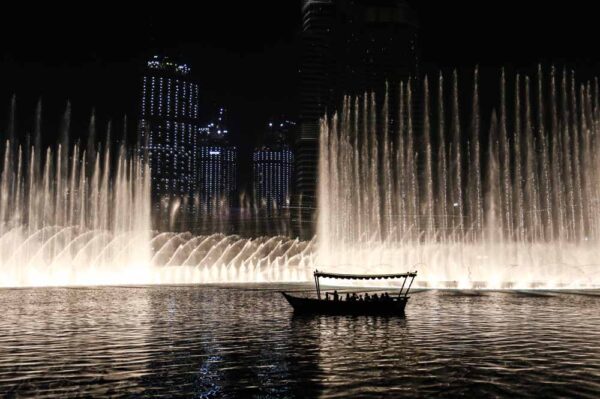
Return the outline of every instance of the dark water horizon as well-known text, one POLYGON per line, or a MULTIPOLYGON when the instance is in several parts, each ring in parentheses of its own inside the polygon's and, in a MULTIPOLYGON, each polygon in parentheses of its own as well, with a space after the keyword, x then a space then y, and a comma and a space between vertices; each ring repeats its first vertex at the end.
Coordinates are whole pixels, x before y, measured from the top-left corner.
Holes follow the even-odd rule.
POLYGON ((99 287, 0 289, 0 397, 72 397, 76 396, 233 398, 242 397, 271 398, 421 397, 428 396, 598 397, 600 393, 600 291, 478 291, 428 290, 413 292, 404 318, 375 316, 295 316, 277 290, 305 290, 305 285, 99 287))

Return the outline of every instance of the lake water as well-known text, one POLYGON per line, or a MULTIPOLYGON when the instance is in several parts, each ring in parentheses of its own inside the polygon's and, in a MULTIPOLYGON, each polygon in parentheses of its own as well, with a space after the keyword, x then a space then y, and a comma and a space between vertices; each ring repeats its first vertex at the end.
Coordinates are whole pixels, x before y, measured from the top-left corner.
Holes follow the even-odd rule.
POLYGON ((246 397, 266 398, 448 396, 565 396, 596 397, 600 396, 600 292, 569 293, 487 292, 475 296, 473 292, 437 291, 414 292, 404 317, 296 317, 274 286, 166 286, 158 287, 42 289, 0 289, 0 397, 34 396, 43 397, 93 396, 246 397))

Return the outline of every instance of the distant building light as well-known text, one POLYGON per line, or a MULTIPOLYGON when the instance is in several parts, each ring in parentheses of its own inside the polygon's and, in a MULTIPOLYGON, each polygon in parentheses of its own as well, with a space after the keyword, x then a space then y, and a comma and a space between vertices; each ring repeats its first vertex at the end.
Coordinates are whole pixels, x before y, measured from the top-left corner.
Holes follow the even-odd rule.
POLYGON ((222 153, 219 151, 209 151, 209 154, 212 155, 219 155, 222 153))

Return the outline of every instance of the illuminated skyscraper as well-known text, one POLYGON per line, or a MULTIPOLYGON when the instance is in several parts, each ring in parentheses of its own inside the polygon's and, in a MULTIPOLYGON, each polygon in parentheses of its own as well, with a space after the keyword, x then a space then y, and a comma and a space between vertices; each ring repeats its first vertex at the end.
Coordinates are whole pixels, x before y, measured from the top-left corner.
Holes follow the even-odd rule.
POLYGON ((198 85, 191 80, 189 66, 174 62, 165 57, 154 56, 146 65, 142 81, 140 119, 142 146, 143 153, 147 154, 152 175, 151 179, 152 191, 155 200, 173 196, 185 197, 193 195, 197 188, 198 174, 198 141, 199 137, 198 114, 198 85))
POLYGON ((274 120, 269 122, 267 132, 261 146, 257 147, 253 153, 253 188, 256 205, 270 210, 290 207, 291 193, 291 186, 293 163, 293 153, 289 145, 289 138, 295 127, 295 123, 287 120, 274 120))
POLYGON ((198 197, 201 208, 204 212, 213 212, 216 208, 221 211, 231 206, 237 187, 237 148, 230 144, 225 109, 220 107, 217 121, 200 130, 198 169, 198 197))

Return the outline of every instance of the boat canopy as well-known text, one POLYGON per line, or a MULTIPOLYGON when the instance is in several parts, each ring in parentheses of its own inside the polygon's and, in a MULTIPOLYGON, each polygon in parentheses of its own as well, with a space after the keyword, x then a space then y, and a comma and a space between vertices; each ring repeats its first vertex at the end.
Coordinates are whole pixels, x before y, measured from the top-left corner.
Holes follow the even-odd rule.
POLYGON ((320 272, 315 269, 314 278, 318 299, 321 299, 320 278, 346 279, 357 280, 366 280, 389 279, 404 279, 398 295, 398 298, 402 296, 407 297, 408 293, 417 274, 417 271, 398 274, 363 275, 320 272), (403 289, 408 279, 411 279, 406 290, 403 289))
POLYGON ((392 274, 370 275, 348 274, 335 273, 319 272, 318 270, 314 272, 314 278, 323 278, 344 279, 363 280, 386 279, 396 279, 403 278, 416 277, 417 272, 410 272, 399 274, 392 274))

